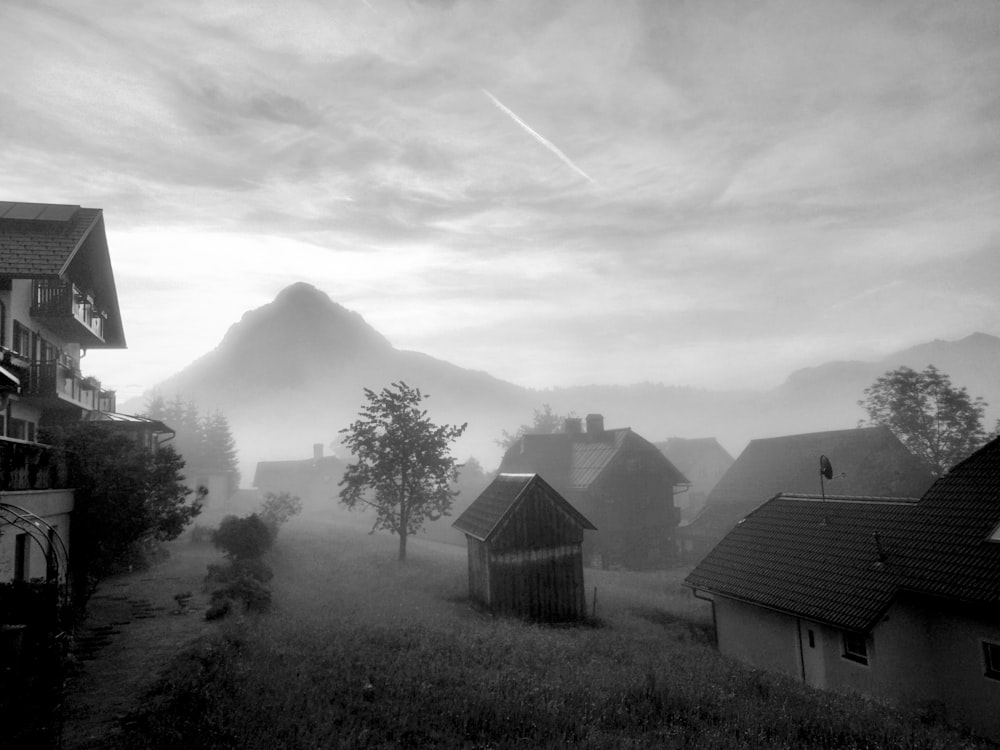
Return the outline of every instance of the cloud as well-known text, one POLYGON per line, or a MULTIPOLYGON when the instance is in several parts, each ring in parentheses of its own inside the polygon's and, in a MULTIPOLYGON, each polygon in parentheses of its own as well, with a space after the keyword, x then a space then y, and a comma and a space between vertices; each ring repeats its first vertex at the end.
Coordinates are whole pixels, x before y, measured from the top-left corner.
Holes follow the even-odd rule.
POLYGON ((118 284, 129 300, 128 340, 145 358, 172 334, 143 308, 143 286, 162 304, 204 293, 207 282, 227 278, 226 301, 202 314, 213 336, 285 283, 304 277, 364 314, 395 343, 521 380, 506 353, 513 342, 535 353, 534 383, 658 379, 664 372, 712 380, 720 353, 738 345, 759 374, 823 352, 822 341, 799 347, 779 343, 811 341, 821 327, 828 340, 867 342, 958 334, 971 327, 1000 332, 1000 308, 991 285, 996 272, 1000 91, 999 5, 992 1, 845 3, 760 2, 663 3, 586 0, 415 3, 398 0, 148 4, 109 0, 99 18, 70 2, 8 2, 0 34, 0 143, 6 198, 103 206, 116 260, 140 253, 118 284), (189 265, 214 259, 194 274, 155 239, 168 236, 191 250, 189 265), (687 369, 673 367, 679 349, 687 369))

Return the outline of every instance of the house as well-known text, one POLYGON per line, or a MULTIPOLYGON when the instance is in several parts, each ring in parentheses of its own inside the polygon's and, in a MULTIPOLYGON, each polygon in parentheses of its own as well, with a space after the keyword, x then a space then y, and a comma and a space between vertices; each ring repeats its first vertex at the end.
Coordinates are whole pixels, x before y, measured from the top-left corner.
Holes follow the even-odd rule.
POLYGON ((766 438, 752 440, 711 491, 702 510, 690 524, 678 530, 681 558, 687 562, 697 562, 743 518, 755 508, 778 493, 833 493, 842 495, 919 497, 930 487, 935 477, 932 468, 916 457, 885 426, 879 426, 766 438), (820 483, 819 460, 824 455, 831 461, 835 475, 823 488, 820 483))
MULTIPOLYGON (((0 582, 46 578, 65 582, 74 498, 64 459, 55 449, 38 442, 40 430, 90 418, 100 413, 114 414, 115 394, 80 372, 80 359, 88 349, 126 347, 101 210, 69 205, 0 202, 0 493, 0 582)), ((151 439, 148 430, 139 440, 151 439)))
POLYGON ((495 614, 513 615, 537 621, 562 622, 584 619, 586 612, 582 549, 585 530, 594 530, 594 526, 537 474, 500 474, 454 522, 453 526, 465 534, 467 540, 470 598, 495 614))
POLYGON ((855 691, 908 707, 914 707, 1000 740, 1000 439, 996 439, 942 476, 919 500, 911 499, 779 494, 749 514, 695 568, 684 581, 698 597, 712 601, 719 650, 760 668, 783 672, 817 688, 855 691))
POLYGON ((735 460, 715 438, 703 438, 693 439, 674 437, 654 444, 668 459, 674 466, 678 468, 691 483, 688 491, 677 495, 675 501, 680 513, 680 525, 684 526, 690 523, 703 508, 709 494, 735 460))
MULTIPOLYGON (((339 485, 349 461, 333 456, 325 456, 322 443, 313 444, 313 457, 309 459, 258 462, 252 485, 263 493, 278 493, 285 492, 302 499, 304 512, 321 511, 325 514, 338 513, 338 503, 339 485)), ((342 516, 356 519, 345 510, 342 516)))
POLYGON ((584 433, 580 418, 566 419, 563 433, 522 435, 506 452, 499 468, 499 473, 536 473, 598 526, 600 531, 587 537, 584 547, 584 560, 590 562, 599 556, 602 567, 617 565, 637 569, 669 564, 675 560, 675 534, 678 518, 674 497, 689 484, 686 477, 651 443, 628 428, 605 429, 602 414, 588 414, 584 433))

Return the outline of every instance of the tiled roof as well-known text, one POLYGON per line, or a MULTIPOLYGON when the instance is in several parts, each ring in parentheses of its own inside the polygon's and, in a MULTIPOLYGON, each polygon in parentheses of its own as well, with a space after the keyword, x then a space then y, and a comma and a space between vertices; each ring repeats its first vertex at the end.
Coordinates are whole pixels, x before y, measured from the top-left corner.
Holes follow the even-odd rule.
POLYGON ((887 427, 874 427, 831 431, 752 440, 708 496, 704 509, 692 523, 680 531, 684 536, 700 538, 712 542, 719 540, 741 519, 766 500, 779 493, 816 493, 820 492, 819 457, 825 454, 832 462, 835 479, 826 481, 826 492, 830 494, 876 496, 921 496, 935 480, 930 468, 907 450, 887 427))
MULTIPOLYGON (((515 507, 518 501, 533 484, 548 485, 538 474, 509 474, 501 473, 494 480, 452 524, 454 528, 484 542, 497 529, 503 520, 515 507)), ((553 489, 548 487, 550 496, 561 502, 566 510, 575 518, 582 528, 593 530, 594 526, 553 489)))
POLYGON ((906 522, 918 501, 887 501, 820 497, 809 495, 778 495, 745 518, 710 552, 685 580, 688 585, 844 628, 862 630, 886 607, 896 589, 890 561, 896 558, 906 522), (878 533, 888 561, 880 564, 874 533, 878 533))
POLYGON ((1000 543, 988 539, 1000 521, 1000 439, 996 439, 938 480, 920 501, 832 497, 824 501, 814 495, 778 495, 744 518, 702 561, 686 579, 687 585, 848 629, 868 630, 898 592, 905 591, 994 605, 1000 604, 1000 543))
POLYGON ((525 435, 508 450, 501 463, 500 471, 508 473, 538 473, 553 486, 567 490, 586 490, 597 480, 605 469, 623 452, 643 452, 649 454, 652 460, 662 463, 674 476, 674 484, 687 484, 689 480, 654 446, 629 428, 606 429, 597 435, 586 433, 569 433, 525 435))
POLYGON ((18 277, 56 277, 63 273, 69 262, 101 218, 102 210, 75 206, 65 206, 0 202, 0 275, 18 277))

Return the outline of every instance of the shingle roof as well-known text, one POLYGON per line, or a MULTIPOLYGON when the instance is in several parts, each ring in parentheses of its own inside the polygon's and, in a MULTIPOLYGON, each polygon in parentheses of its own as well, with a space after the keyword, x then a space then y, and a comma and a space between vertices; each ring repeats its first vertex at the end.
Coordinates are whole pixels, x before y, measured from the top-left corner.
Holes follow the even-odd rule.
POLYGON ((685 536, 701 538, 710 542, 718 541, 741 519, 763 502, 779 493, 816 493, 820 490, 819 457, 824 454, 831 460, 836 478, 826 483, 826 492, 844 495, 920 497, 934 481, 933 470, 907 450, 888 428, 878 427, 830 431, 752 440, 707 497, 704 509, 692 523, 678 532, 685 536))
POLYGON ((849 629, 868 630, 900 590, 992 605, 1000 605, 1000 543, 988 539, 1000 520, 1000 439, 995 440, 940 478, 920 501, 830 497, 825 502, 814 495, 778 495, 747 516, 704 559, 684 581, 688 585, 849 629))
POLYGON ((124 348, 126 344, 113 272, 105 234, 102 210, 73 205, 0 202, 0 278, 47 279, 69 280, 95 294, 98 308, 106 315, 102 343, 92 344, 90 348, 124 348))
POLYGON ((662 463, 674 476, 674 484, 688 484, 688 480, 655 446, 628 428, 603 430, 597 435, 586 433, 568 433, 525 435, 508 450, 501 463, 500 471, 507 473, 538 473, 552 485, 564 489, 585 490, 591 486, 619 455, 626 451, 640 451, 648 453, 654 461, 662 463))
POLYGON ((503 520, 516 506, 518 501, 533 484, 541 484, 550 490, 549 494, 557 501, 561 501, 565 508, 584 529, 594 530, 594 526, 567 501, 553 489, 537 474, 517 474, 501 473, 493 481, 451 525, 462 532, 482 541, 486 541, 499 526, 503 520))
POLYGON ((813 495, 778 495, 747 516, 696 567, 684 582, 692 586, 841 627, 862 630, 886 607, 895 589, 890 560, 895 560, 907 520, 918 500, 898 501, 836 497, 825 500, 813 495), (887 562, 880 565, 878 547, 872 534, 878 532, 881 545, 888 555, 887 562))
POLYGON ((74 255, 102 216, 102 210, 72 206, 0 202, 0 275, 19 277, 58 277, 63 273, 74 255))

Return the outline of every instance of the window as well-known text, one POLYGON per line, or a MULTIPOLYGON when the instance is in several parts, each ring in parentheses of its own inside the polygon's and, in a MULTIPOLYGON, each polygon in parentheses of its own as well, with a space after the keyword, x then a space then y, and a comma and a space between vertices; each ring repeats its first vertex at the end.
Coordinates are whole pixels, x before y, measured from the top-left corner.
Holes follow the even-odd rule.
POLYGON ((808 642, 810 648, 815 648, 815 637, 813 629, 808 629, 808 642))
POLYGON ((1000 644, 983 641, 983 646, 985 669, 985 676, 989 678, 1000 680, 1000 644))
POLYGON ((19 322, 15 320, 13 324, 13 332, 12 349, 18 354, 27 359, 32 359, 31 335, 31 331, 19 322))
POLYGON ((867 636, 862 633, 851 633, 845 632, 843 635, 844 658, 866 665, 868 664, 867 636))

